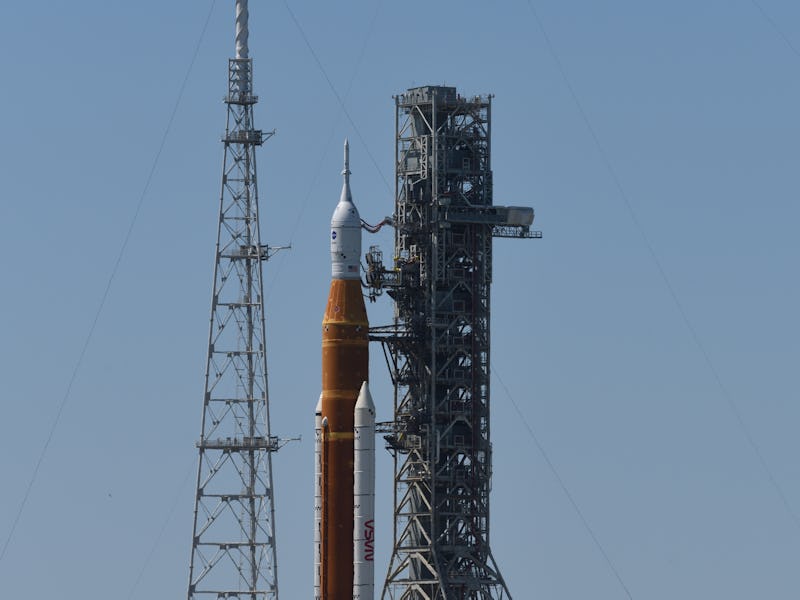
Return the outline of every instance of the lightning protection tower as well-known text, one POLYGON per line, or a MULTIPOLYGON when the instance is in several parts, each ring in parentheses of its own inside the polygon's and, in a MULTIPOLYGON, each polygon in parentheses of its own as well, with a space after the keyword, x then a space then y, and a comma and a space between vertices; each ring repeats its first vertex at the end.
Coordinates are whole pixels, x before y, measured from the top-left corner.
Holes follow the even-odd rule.
POLYGON ((236 57, 228 61, 227 128, 223 138, 224 152, 218 230, 215 260, 201 437, 198 443, 199 458, 188 591, 188 600, 219 599, 277 600, 278 594, 271 453, 278 449, 279 441, 270 434, 262 274, 262 265, 271 251, 260 239, 255 149, 268 137, 254 127, 253 108, 258 99, 252 92, 252 62, 248 50, 248 0, 236 0, 236 57))
POLYGON ((382 596, 383 600, 485 600, 511 597, 491 552, 489 503, 492 455, 490 439, 490 295, 493 237, 535 238, 542 234, 530 230, 534 209, 493 205, 490 155, 491 96, 464 98, 452 87, 429 86, 410 89, 396 98, 395 259, 392 269, 384 268, 380 251, 373 247, 367 256, 367 281, 375 296, 385 289, 395 302, 394 324, 372 329, 372 339, 384 344, 394 385, 395 416, 386 439, 395 459, 394 547, 382 596))

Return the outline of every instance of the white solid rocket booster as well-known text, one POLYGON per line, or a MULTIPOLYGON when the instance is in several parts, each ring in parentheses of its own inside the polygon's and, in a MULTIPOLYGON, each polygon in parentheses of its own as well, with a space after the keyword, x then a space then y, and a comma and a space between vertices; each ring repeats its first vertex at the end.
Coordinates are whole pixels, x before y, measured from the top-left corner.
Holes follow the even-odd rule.
POLYGON ((321 578, 321 533, 322 511, 322 466, 321 462, 322 454, 322 398, 321 396, 315 410, 315 452, 314 456, 315 466, 315 473, 314 522, 314 600, 320 600, 321 596, 320 586, 321 578))
POLYGON ((375 548, 374 525, 375 471, 375 407, 366 380, 361 387, 354 411, 354 560, 353 600, 374 600, 374 556, 375 548))

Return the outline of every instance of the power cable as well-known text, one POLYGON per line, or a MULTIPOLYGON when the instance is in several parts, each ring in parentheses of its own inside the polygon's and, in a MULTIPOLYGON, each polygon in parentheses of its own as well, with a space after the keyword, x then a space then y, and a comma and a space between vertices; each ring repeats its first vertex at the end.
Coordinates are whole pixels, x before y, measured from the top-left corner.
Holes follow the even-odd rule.
POLYGON ((0 561, 3 560, 19 523, 46 454, 58 426, 84 358, 109 295, 112 284, 117 274, 154 175, 172 125, 211 18, 217 0, 211 0, 210 7, 185 76, 179 88, 179 92, 140 196, 109 277, 73 370, 42 449, 40 453, 7 537, 0 552, 0 561))
MULTIPOLYGON (((379 15, 383 2, 379 0, 376 4, 376 8, 369 25, 351 76, 335 119, 319 160, 307 192, 301 204, 300 210, 290 233, 288 245, 292 246, 294 238, 300 225, 308 203, 317 185, 325 159, 328 153, 341 117, 344 112, 344 104, 349 96, 357 76, 370 39, 379 15)), ((282 255, 265 293, 265 300, 269 297, 285 263, 285 257, 282 255)), ((302 29, 298 28, 302 34, 302 29)))
POLYGON ((501 385, 512 404, 518 416, 555 479, 591 538, 610 569, 630 600, 634 599, 612 560, 587 520, 543 446, 503 380, 495 368, 491 367, 492 374, 501 385))
MULTIPOLYGON (((358 73, 370 39, 382 6, 382 1, 377 1, 375 11, 370 22, 351 76, 339 107, 339 110, 324 148, 322 156, 319 162, 311 184, 302 204, 301 208, 291 233, 290 240, 293 239, 300 224, 307 204, 315 188, 320 175, 323 163, 334 137, 341 116, 346 113, 345 108, 345 104, 348 99, 358 73)), ((383 175, 378 168, 379 174, 383 175)))
MULTIPOLYGON (((611 162, 609 157, 583 107, 539 15, 531 0, 526 0, 528 5, 541 32, 549 52, 590 135, 629 215, 639 233, 650 256, 683 322, 719 388, 723 398, 733 414, 740 429, 755 455, 768 480, 795 524, 800 528, 800 517, 793 509, 754 438, 751 434, 736 403, 730 395, 678 296, 655 251, 611 162)), ((770 20, 766 13, 762 13, 770 20)))
POLYGON ((792 42, 782 29, 778 25, 776 22, 757 0, 751 0, 752 3, 773 29, 783 40, 794 54, 800 58, 800 51, 792 42))
POLYGON ((387 189, 391 190, 389 183, 370 150, 368 145, 346 107, 342 98, 333 84, 316 52, 310 42, 304 30, 300 24, 294 13, 289 6, 286 0, 282 0, 291 18, 301 35, 305 43, 332 92, 340 105, 344 113, 364 147, 368 155, 383 181, 387 189))
POLYGON ((171 520, 177 506, 182 496, 183 490, 192 473, 194 473, 195 465, 193 460, 182 481, 178 487, 167 515, 158 533, 154 542, 149 551, 127 596, 127 600, 131 600, 141 581, 152 559, 171 520))

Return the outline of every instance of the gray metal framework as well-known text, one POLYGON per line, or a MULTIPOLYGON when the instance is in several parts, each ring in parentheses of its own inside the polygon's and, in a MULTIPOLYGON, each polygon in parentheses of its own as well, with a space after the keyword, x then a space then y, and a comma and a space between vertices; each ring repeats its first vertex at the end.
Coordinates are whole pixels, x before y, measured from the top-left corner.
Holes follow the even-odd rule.
POLYGON ((394 545, 382 598, 396 600, 511 599, 493 556, 489 544, 490 520, 489 504, 492 452, 490 440, 490 292, 493 236, 530 238, 542 235, 529 229, 533 209, 493 206, 490 156, 491 96, 463 98, 451 87, 419 87, 396 97, 396 185, 394 266, 385 269, 380 251, 373 247, 367 257, 367 282, 376 296, 385 289, 395 302, 394 324, 371 329, 371 339, 382 342, 395 389, 395 417, 386 440, 395 460, 394 545))
POLYGON ((246 2, 237 2, 237 58, 230 59, 226 132, 223 138, 224 152, 203 409, 196 494, 188 593, 188 600, 240 598, 254 600, 276 600, 278 596, 273 487, 271 455, 282 443, 270 433, 263 292, 262 264, 273 251, 260 240, 255 149, 269 136, 254 128, 253 109, 258 99, 252 92, 252 60, 246 55, 246 2))

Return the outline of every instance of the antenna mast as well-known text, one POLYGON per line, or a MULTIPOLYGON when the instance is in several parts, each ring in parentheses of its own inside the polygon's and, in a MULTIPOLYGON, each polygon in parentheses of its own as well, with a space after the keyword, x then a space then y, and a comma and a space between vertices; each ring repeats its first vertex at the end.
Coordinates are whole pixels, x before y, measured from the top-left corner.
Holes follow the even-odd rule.
POLYGON ((260 237, 255 149, 269 136, 254 127, 253 108, 259 99, 252 92, 252 60, 249 56, 248 0, 236 0, 236 58, 229 59, 226 132, 223 138, 224 151, 206 372, 199 456, 187 600, 220 599, 278 600, 272 467, 271 456, 282 442, 270 434, 262 266, 271 253, 260 237))

